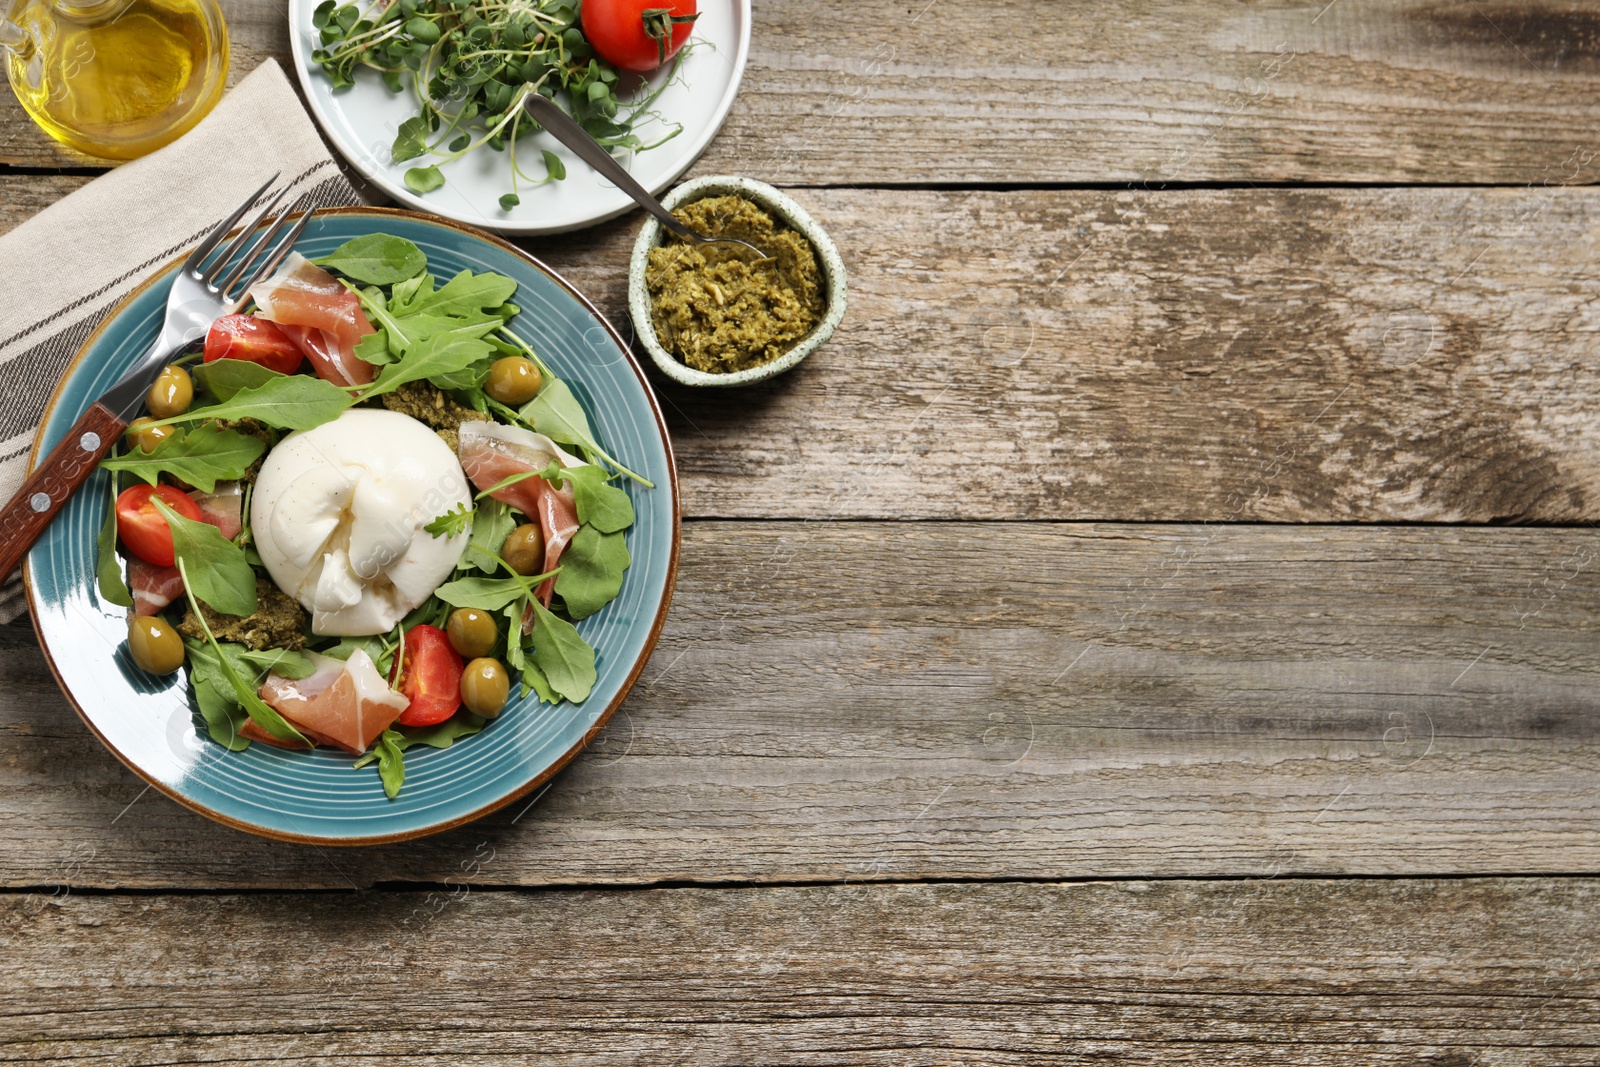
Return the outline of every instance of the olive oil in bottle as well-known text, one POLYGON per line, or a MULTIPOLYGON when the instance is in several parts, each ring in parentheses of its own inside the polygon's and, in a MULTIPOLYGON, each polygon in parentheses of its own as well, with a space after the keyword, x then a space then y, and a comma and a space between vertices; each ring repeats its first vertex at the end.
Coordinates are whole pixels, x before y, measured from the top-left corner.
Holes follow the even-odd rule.
POLYGON ((9 22, 0 20, 0 44, 5 47, 9 79, 18 100, 40 127, 57 140, 91 155, 121 159, 135 158, 172 141, 199 121, 222 96, 229 58, 226 30, 217 0, 13 0, 9 22))

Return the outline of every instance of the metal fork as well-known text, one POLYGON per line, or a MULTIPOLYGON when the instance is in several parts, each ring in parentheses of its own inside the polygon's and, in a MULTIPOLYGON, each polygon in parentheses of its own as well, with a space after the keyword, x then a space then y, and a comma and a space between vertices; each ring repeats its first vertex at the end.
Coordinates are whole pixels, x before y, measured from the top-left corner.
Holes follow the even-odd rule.
POLYGON ((186 259, 169 291, 165 318, 159 336, 142 357, 78 419, 0 512, 0 579, 10 574, 68 498, 88 480, 99 460, 110 451, 143 406, 150 388, 171 357, 206 333, 217 318, 237 311, 245 302, 249 287, 278 267, 313 214, 307 209, 294 221, 295 204, 290 204, 262 229, 263 220, 283 200, 288 187, 262 202, 263 196, 280 175, 276 173, 231 214, 215 226, 186 259), (223 240, 253 206, 258 209, 230 242, 223 240))

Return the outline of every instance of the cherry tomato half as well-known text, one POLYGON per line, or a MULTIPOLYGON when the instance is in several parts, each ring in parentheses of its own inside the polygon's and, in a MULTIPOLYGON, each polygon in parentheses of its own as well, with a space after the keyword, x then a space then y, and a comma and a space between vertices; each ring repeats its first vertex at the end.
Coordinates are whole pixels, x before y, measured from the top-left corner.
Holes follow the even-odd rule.
POLYGON ((697 0, 583 0, 580 12, 582 31, 599 56, 617 67, 632 71, 650 71, 662 66, 679 51, 692 33, 694 20, 697 16, 697 0))
POLYGON ((170 525, 150 500, 155 496, 181 516, 197 521, 201 519, 200 506, 189 496, 173 486, 140 484, 123 491, 117 498, 115 508, 118 534, 130 552, 142 560, 155 566, 170 567, 175 563, 174 546, 170 525))
POLYGON ((247 314, 231 314, 216 319, 208 332, 204 346, 204 363, 226 358, 255 362, 279 373, 290 374, 298 370, 304 357, 301 351, 276 323, 247 314))
POLYGON ((413 627, 405 634, 403 656, 403 674, 398 688, 411 702, 396 722, 405 726, 425 726, 437 724, 449 718, 461 706, 460 684, 464 666, 462 658, 450 644, 445 631, 426 624, 413 627))

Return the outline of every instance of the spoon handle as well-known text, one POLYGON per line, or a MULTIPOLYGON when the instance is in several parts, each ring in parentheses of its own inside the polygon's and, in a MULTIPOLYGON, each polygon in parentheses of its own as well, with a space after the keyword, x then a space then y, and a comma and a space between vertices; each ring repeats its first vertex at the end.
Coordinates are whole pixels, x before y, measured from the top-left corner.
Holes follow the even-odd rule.
POLYGON ((553 101, 535 92, 525 95, 523 105, 528 114, 546 130, 675 233, 688 240, 695 240, 699 237, 681 222, 632 177, 612 155, 553 101))

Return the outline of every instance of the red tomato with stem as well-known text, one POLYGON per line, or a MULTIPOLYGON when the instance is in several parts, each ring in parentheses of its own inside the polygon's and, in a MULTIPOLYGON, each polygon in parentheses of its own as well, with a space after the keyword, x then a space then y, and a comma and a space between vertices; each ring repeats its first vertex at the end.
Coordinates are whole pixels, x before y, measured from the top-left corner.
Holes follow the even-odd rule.
POLYGON ((463 659, 450 644, 446 632, 437 627, 425 624, 412 627, 404 637, 402 673, 398 688, 411 703, 396 721, 402 726, 428 726, 443 722, 457 710, 461 703, 460 684, 464 669, 463 659))
POLYGON ((291 374, 298 370, 304 358, 303 353, 276 323, 247 314, 233 314, 216 318, 208 333, 204 345, 204 363, 226 358, 254 362, 280 373, 291 374))
POLYGON ((152 498, 157 498, 184 518, 201 521, 201 508, 189 495, 172 486, 139 484, 121 492, 115 503, 117 532, 129 551, 140 559, 154 566, 169 567, 174 565, 175 557, 171 527, 152 502, 152 498))
POLYGON ((697 12, 697 0, 583 0, 580 12, 583 33, 601 58, 621 69, 644 72, 656 69, 675 56, 691 35, 697 12))

